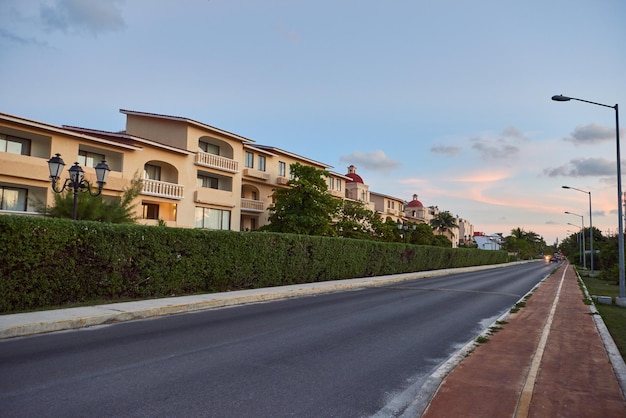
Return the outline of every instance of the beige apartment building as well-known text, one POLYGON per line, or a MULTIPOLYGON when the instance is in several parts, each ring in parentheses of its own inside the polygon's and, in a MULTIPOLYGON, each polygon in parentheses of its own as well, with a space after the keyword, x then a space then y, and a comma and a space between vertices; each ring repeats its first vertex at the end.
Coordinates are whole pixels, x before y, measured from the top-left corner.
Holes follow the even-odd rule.
POLYGON ((56 126, 0 112, 0 212, 38 215, 34 202, 39 201, 50 205, 53 199, 47 160, 58 152, 66 163, 66 170, 76 161, 83 167, 86 179, 95 185, 95 166, 105 159, 111 170, 102 192, 104 200, 120 196, 134 177, 142 178, 142 190, 135 207, 139 223, 155 225, 161 220, 169 226, 235 230, 254 230, 268 223, 268 209, 272 204, 273 189, 286 187, 290 178, 289 167, 295 162, 327 171, 328 192, 337 198, 354 200, 379 213, 383 219, 398 222, 428 222, 432 214, 433 206, 424 212, 401 199, 370 191, 353 166, 348 167, 348 173, 340 174, 330 170, 329 165, 274 147, 257 144, 252 140, 188 118, 121 109, 126 118, 125 131, 111 132, 72 126, 56 126))

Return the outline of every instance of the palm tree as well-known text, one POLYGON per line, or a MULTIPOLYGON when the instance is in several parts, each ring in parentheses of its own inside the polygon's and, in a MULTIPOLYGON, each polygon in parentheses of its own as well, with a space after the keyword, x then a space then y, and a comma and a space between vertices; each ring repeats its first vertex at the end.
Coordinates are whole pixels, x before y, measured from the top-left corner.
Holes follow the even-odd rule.
POLYGON ((430 220, 430 224, 433 229, 439 232, 439 235, 443 235, 445 232, 450 230, 454 228, 458 228, 455 217, 448 211, 444 211, 437 214, 430 220))

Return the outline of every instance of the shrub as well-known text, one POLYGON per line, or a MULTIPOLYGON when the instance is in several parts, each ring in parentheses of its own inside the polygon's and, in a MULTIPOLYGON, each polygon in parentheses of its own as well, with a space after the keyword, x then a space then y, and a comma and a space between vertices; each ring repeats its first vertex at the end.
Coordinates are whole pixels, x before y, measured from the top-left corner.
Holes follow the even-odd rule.
POLYGON ((2 313, 90 302, 215 292, 411 272, 507 262, 507 252, 460 249, 326 237, 260 232, 244 232, 173 228, 126 224, 114 224, 51 218, 2 215, 0 221, 0 309, 2 313))

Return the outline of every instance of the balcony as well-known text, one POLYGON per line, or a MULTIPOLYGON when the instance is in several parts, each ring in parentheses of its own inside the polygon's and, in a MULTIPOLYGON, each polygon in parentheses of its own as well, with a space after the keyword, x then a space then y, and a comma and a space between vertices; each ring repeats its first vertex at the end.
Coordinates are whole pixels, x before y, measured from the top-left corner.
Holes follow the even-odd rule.
POLYGON ((141 194, 168 198, 182 200, 184 196, 184 187, 183 185, 154 180, 146 179, 142 179, 142 189, 141 194))
POLYGON ((270 176, 269 174, 258 170, 246 168, 243 173, 246 176, 252 177, 263 180, 269 180, 270 176))
POLYGON ((282 185, 287 185, 287 184, 289 180, 288 178, 283 176, 280 176, 276 178, 276 183, 282 185))
POLYGON ((241 211, 258 212, 263 212, 264 208, 263 201, 248 199, 242 198, 241 201, 241 211))
POLYGON ((238 161, 228 158, 223 157, 213 154, 200 151, 196 155, 195 163, 201 166, 213 168, 232 173, 235 173, 239 172, 238 161))

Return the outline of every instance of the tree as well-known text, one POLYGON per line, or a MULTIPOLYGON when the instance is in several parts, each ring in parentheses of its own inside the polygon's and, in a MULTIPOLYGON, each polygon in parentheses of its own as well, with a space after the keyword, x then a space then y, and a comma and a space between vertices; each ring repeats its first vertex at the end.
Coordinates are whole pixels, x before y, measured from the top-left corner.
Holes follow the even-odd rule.
POLYGON ((336 235, 342 237, 348 238, 378 240, 384 235, 382 219, 379 214, 366 208, 362 202, 358 202, 346 200, 343 204, 338 213, 338 220, 334 226, 336 235))
POLYGON ((543 238, 532 231, 527 232, 518 227, 511 230, 511 234, 504 239, 504 249, 510 252, 514 252, 518 254, 520 258, 525 259, 533 258, 540 254, 545 252, 548 248, 543 238))
POLYGON ((308 235, 332 235, 334 231, 331 224, 341 205, 341 201, 327 193, 327 185, 324 178, 328 174, 323 170, 297 163, 289 165, 293 179, 287 183, 289 188, 275 190, 273 195, 275 203, 269 209, 270 213, 269 218, 270 224, 263 226, 261 230, 286 233, 292 233, 308 235))
POLYGON ((435 236, 433 233, 433 229, 428 225, 424 223, 417 224, 415 229, 410 232, 409 243, 417 245, 435 245, 435 236))
POLYGON ((437 231, 441 235, 450 230, 454 228, 458 228, 455 217, 448 211, 444 211, 437 214, 430 220, 430 224, 433 229, 437 231))
MULTIPOLYGON (((131 185, 123 192, 122 196, 107 201, 103 200, 102 195, 95 196, 91 196, 87 193, 79 192, 77 198, 78 220, 88 220, 115 223, 135 223, 136 217, 133 212, 134 208, 133 202, 140 193, 142 189, 142 184, 137 174, 131 181, 131 185)), ((62 193, 54 195, 54 203, 50 206, 46 206, 44 202, 36 201, 35 206, 38 211, 52 217, 65 218, 72 218, 73 208, 73 190, 66 190, 62 193)))

